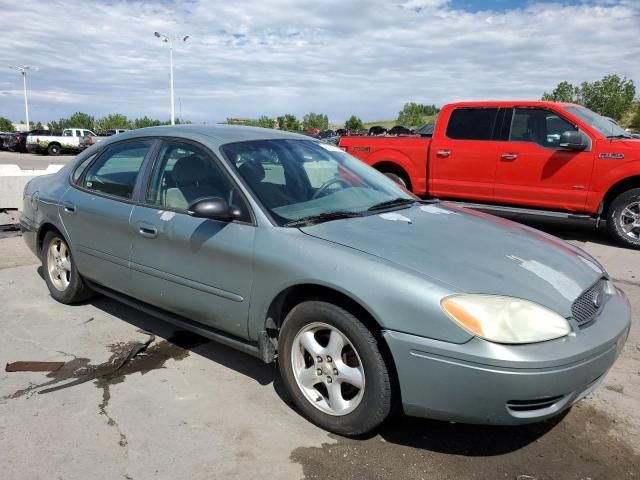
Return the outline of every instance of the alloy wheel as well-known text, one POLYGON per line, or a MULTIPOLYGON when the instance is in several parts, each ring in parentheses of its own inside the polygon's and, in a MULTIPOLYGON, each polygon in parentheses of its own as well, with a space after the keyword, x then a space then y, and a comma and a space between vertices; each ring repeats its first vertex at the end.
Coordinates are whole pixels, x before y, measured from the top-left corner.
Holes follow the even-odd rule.
POLYGON ((292 367, 296 383, 310 404, 325 413, 336 416, 346 415, 356 409, 362 400, 365 388, 365 373, 358 353, 347 337, 339 329, 325 323, 316 322, 307 325, 300 330, 295 337, 292 345, 291 358, 292 367))
POLYGON ((71 279, 71 259, 68 247, 64 241, 58 237, 54 237, 50 243, 47 252, 47 264, 49 277, 54 287, 61 292, 65 291, 69 286, 71 279))
POLYGON ((625 235, 635 240, 640 240, 640 200, 627 205, 621 212, 618 221, 621 228, 625 235))

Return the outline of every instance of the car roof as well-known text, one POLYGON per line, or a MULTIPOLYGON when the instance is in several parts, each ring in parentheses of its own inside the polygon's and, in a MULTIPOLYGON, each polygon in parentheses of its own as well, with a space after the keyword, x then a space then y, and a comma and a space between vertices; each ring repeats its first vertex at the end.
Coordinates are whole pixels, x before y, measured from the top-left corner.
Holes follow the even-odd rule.
POLYGON ((142 137, 177 137, 205 141, 219 145, 243 141, 279 139, 286 139, 309 140, 309 136, 278 130, 265 128, 236 125, 219 124, 215 125, 199 125, 190 124, 186 125, 181 125, 150 127, 126 131, 118 135, 113 141, 121 141, 127 139, 132 139, 142 137))

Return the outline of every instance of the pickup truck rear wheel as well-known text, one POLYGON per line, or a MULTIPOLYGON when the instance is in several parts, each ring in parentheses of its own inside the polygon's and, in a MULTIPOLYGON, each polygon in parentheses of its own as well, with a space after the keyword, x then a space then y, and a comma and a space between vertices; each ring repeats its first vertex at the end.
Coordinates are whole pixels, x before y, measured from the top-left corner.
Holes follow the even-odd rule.
POLYGON ((60 154, 61 149, 60 145, 53 143, 48 146, 47 151, 49 155, 56 156, 60 154))
POLYGON ((344 436, 357 436, 371 431, 380 425, 390 414, 392 391, 390 376, 387 366, 378 346, 377 341, 368 328, 349 312, 333 304, 321 301, 306 301, 294 307, 287 316, 281 329, 278 344, 278 365, 283 381, 299 410, 314 423, 327 430, 344 436))
POLYGON ((615 198, 610 205, 607 212, 607 227, 611 236, 619 243, 624 246, 636 249, 640 249, 640 188, 635 188, 622 193, 615 198))
POLYGON ((406 180, 400 176, 394 173, 388 172, 383 172, 386 176, 403 187, 406 188, 408 187, 406 180))

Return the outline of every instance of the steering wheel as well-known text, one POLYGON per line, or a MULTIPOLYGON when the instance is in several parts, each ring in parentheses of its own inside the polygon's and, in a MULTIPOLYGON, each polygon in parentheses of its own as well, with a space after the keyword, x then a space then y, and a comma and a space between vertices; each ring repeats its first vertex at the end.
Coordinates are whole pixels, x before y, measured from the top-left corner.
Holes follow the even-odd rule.
POLYGON ((312 197, 312 199, 320 198, 320 197, 324 196, 326 190, 331 186, 335 184, 339 183, 348 188, 350 185, 346 181, 338 177, 330 179, 321 185, 315 192, 312 197))

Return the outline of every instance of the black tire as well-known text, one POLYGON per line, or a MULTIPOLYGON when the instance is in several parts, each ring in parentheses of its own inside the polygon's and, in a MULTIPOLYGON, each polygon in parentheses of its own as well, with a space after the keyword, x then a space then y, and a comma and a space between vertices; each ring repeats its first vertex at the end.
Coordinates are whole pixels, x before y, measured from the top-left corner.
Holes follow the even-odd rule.
MULTIPOLYGON (((294 307, 287 316, 282 326, 278 343, 278 365, 283 382, 299 410, 315 424, 329 431, 345 436, 360 436, 377 428, 389 415, 392 409, 392 385, 389 370, 380 350, 376 339, 368 328, 349 312, 338 306, 322 301, 306 301, 294 307), (346 355, 355 353, 363 371, 364 385, 360 398, 354 409, 344 414, 337 415, 324 412, 308 398, 296 380, 292 358, 294 354, 292 350, 299 332, 319 323, 329 326, 337 331, 351 343, 341 350, 341 361, 347 362, 346 355)), ((317 387, 325 392, 328 385, 319 380, 317 387)), ((337 375, 334 382, 344 388, 337 375)), ((319 396, 316 402, 321 401, 319 396)))
MULTIPOLYGON (((607 211, 607 228, 611 237, 619 244, 626 247, 636 249, 640 249, 640 226, 633 229, 631 235, 623 230, 623 212, 626 208, 631 206, 631 211, 633 214, 640 215, 640 188, 634 188, 619 194, 611 203, 607 211)), ((640 223, 640 216, 635 219, 636 224, 640 223)), ((631 217, 626 216, 626 221, 632 221, 631 217)))
POLYGON ((47 152, 49 155, 56 156, 60 154, 61 152, 61 146, 58 144, 52 143, 54 144, 49 144, 48 149, 47 147, 47 152))
POLYGON ((385 175, 392 180, 400 185, 406 189, 408 189, 408 185, 406 180, 401 176, 397 174, 390 172, 381 172, 385 175))
POLYGON ((65 238, 57 232, 50 231, 45 234, 41 255, 42 259, 43 274, 48 288, 52 297, 56 300, 64 304, 71 304, 83 301, 89 298, 93 293, 83 280, 79 273, 71 255, 71 251, 65 238), (55 260, 49 255, 49 251, 55 243, 59 245, 60 241, 66 248, 70 269, 65 275, 68 285, 61 289, 62 275, 58 275, 59 281, 55 277, 55 272, 61 272, 54 265, 55 260))

